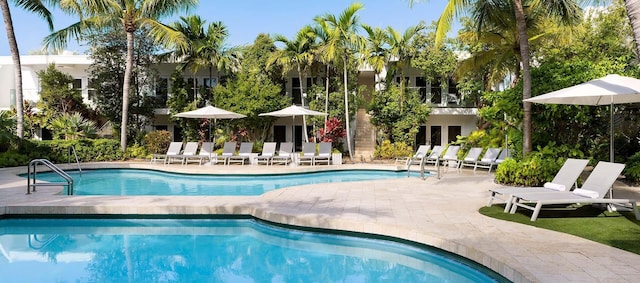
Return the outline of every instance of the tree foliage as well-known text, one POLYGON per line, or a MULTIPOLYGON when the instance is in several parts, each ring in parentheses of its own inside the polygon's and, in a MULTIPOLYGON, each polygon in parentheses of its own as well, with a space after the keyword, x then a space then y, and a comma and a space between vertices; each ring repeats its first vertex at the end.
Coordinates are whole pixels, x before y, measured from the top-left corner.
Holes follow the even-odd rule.
MULTIPOLYGON (((89 68, 89 87, 93 93, 91 98, 95 103, 97 112, 117 127, 121 126, 122 112, 122 91, 124 79, 126 54, 126 39, 122 30, 111 30, 92 36, 89 41, 92 63, 89 68)), ((147 32, 140 28, 137 33, 135 44, 134 59, 134 66, 132 70, 132 79, 130 89, 130 104, 127 127, 127 132, 130 137, 135 137, 137 142, 141 139, 141 130, 145 126, 150 125, 154 114, 152 110, 156 107, 154 83, 157 78, 157 72, 154 68, 154 55, 157 51, 157 47, 150 38, 144 36, 147 32)))
POLYGON ((90 109, 84 104, 80 89, 74 88, 74 78, 70 75, 59 71, 54 64, 51 64, 44 70, 37 72, 41 84, 40 99, 37 104, 40 111, 39 115, 41 119, 40 123, 43 127, 47 127, 51 121, 64 114, 71 114, 77 112, 86 117, 90 117, 90 109))

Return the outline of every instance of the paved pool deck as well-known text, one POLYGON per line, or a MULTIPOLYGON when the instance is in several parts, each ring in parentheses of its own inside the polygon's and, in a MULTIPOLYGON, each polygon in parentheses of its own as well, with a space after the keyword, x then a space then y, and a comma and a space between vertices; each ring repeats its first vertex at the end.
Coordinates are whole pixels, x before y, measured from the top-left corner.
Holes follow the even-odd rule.
MULTIPOLYGON (((396 237, 430 245, 469 258, 490 268, 515 282, 638 282, 640 275, 640 255, 635 254, 570 235, 490 218, 478 213, 478 209, 487 204, 489 188, 500 187, 486 170, 475 172, 468 170, 443 169, 440 180, 433 176, 423 180, 415 177, 398 179, 307 185, 276 190, 257 196, 73 196, 57 195, 61 187, 40 187, 37 192, 26 195, 26 179, 15 175, 26 172, 26 167, 0 169, 0 216, 4 214, 97 214, 172 215, 241 214, 283 224, 370 233, 396 237)), ((144 168, 186 173, 251 174, 283 173, 335 169, 397 169, 393 164, 354 164, 323 166, 241 166, 155 165, 139 162, 110 163, 84 163, 81 168, 144 168)), ((614 196, 640 199, 640 189, 616 183, 614 196)), ((78 165, 62 165, 71 169, 78 165)))

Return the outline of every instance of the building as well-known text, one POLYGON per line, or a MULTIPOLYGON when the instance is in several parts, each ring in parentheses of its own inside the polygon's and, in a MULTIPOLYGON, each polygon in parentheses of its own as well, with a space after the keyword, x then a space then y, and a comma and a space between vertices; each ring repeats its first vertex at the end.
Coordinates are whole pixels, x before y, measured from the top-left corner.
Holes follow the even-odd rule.
MULTIPOLYGON (((417 144, 443 145, 456 140, 456 135, 467 135, 476 128, 477 108, 468 102, 459 94, 453 82, 447 82, 447 87, 442 88, 440 82, 429 83, 416 68, 403 71, 409 87, 418 90, 425 102, 431 104, 432 112, 427 123, 420 126, 420 130, 416 138, 417 144)), ((62 54, 64 55, 29 55, 21 57, 23 77, 23 95, 25 100, 35 101, 39 99, 40 84, 37 72, 45 69, 53 62, 59 70, 76 78, 73 87, 80 89, 84 100, 91 105, 88 71, 91 61, 87 55, 62 54)), ((375 132, 368 122, 368 115, 364 109, 360 109, 351 125, 354 141, 354 157, 365 160, 372 157, 375 146, 375 132)), ((11 56, 0 56, 0 110, 7 110, 16 104, 15 93, 14 70, 11 56)), ((302 143, 302 117, 280 118, 273 127, 274 141, 292 140, 298 144, 302 143)), ((170 76, 175 68, 176 64, 163 64, 157 67, 160 78, 155 88, 158 99, 165 100, 170 94, 170 76)), ((180 130, 169 120, 169 108, 159 108, 155 110, 154 130, 167 130, 174 133, 174 139, 180 139, 180 130)), ((361 68, 358 78, 358 84, 367 86, 365 97, 370 97, 373 90, 384 86, 376 83, 373 70, 365 66, 361 68)), ((194 75, 186 73, 185 78, 190 85, 195 81, 197 86, 213 86, 219 81, 216 73, 210 80, 208 72, 203 71, 194 75)), ((299 78, 292 72, 286 83, 286 93, 292 96, 294 103, 299 103, 300 85, 299 78)))

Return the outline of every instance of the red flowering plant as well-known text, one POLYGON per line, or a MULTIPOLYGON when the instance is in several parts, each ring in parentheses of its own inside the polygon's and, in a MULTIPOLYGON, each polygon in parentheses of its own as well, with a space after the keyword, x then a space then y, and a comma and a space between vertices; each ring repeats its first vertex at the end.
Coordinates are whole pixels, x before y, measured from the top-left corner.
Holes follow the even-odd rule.
MULTIPOLYGON (((339 140, 346 136, 346 131, 341 122, 338 118, 332 117, 327 120, 325 124, 325 128, 321 128, 319 131, 320 141, 327 142, 338 143, 339 140)), ((339 148, 341 147, 333 146, 339 148)))

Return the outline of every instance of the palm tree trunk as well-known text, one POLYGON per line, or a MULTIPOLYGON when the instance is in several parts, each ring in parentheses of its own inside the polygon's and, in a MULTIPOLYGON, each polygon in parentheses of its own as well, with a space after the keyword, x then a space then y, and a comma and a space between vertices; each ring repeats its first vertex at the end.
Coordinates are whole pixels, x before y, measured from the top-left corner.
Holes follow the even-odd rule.
MULTIPOLYGON (((305 105, 305 99, 304 94, 306 90, 306 81, 304 76, 301 70, 301 67, 299 63, 297 65, 297 69, 299 76, 300 84, 300 88, 301 104, 303 108, 305 105)), ((308 137, 306 121, 306 116, 302 115, 303 125, 303 130, 305 142, 309 142, 308 137)))
MULTIPOLYGON (((514 4, 516 23, 518 31, 522 66, 523 94, 523 99, 527 99, 531 97, 531 83, 530 60, 530 56, 527 31, 526 28, 525 16, 521 0, 515 0, 514 4)), ((523 153, 526 154, 532 151, 532 139, 531 135, 532 131, 531 106, 531 102, 523 102, 524 113, 523 137, 523 153)))
POLYGON ((347 60, 346 56, 343 56, 343 70, 344 88, 344 92, 345 114, 345 124, 347 143, 348 151, 350 159, 351 160, 353 160, 351 142, 350 125, 349 127, 350 121, 349 116, 348 89, 347 63, 346 59, 347 60))
POLYGON ((121 146, 122 152, 126 152, 127 142, 127 122, 128 118, 129 98, 129 93, 131 76, 133 65, 134 38, 134 32, 127 32, 127 50, 125 71, 124 75, 123 90, 122 112, 121 131, 121 146))
POLYGON ((640 56, 640 0, 625 0, 625 5, 632 29, 633 35, 636 45, 637 56, 638 55, 640 56))
POLYGON ((22 80, 21 65, 19 51, 15 35, 10 11, 7 0, 0 0, 0 6, 4 20, 7 37, 14 66, 15 91, 16 107, 17 117, 16 134, 21 140, 23 137, 23 123, 24 119, 23 100, 23 93, 22 80))
POLYGON ((329 94, 329 76, 330 68, 329 64, 326 65, 325 84, 325 106, 324 111, 327 115, 324 116, 324 132, 326 133, 327 128, 326 127, 327 122, 328 118, 328 114, 329 94))

